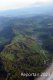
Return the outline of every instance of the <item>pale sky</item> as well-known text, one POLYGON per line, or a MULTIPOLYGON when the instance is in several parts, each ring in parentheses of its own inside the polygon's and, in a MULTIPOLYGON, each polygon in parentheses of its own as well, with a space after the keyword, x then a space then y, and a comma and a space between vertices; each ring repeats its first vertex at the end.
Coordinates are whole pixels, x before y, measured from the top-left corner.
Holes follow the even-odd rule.
POLYGON ((28 7, 34 4, 37 5, 44 5, 42 4, 46 5, 45 4, 53 3, 53 0, 0 0, 0 10, 1 10, 14 9, 26 7, 28 7))

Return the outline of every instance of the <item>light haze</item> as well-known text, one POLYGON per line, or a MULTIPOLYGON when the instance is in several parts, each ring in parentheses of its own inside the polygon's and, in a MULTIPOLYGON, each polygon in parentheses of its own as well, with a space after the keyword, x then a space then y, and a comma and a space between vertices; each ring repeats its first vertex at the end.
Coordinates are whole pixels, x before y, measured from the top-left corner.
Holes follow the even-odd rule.
POLYGON ((53 0, 0 0, 0 10, 5 10, 12 9, 16 9, 26 7, 32 6, 34 3, 36 7, 38 5, 43 5, 53 3, 53 0))

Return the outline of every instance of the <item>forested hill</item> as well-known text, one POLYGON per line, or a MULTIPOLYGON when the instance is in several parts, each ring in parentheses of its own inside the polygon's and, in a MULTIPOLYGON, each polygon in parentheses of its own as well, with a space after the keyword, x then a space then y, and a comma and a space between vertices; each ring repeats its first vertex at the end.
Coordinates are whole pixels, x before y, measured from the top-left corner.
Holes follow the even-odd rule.
POLYGON ((45 70, 46 67, 48 67, 53 57, 53 16, 42 15, 38 15, 38 16, 24 18, 10 17, 0 17, 0 69, 1 67, 0 74, 0 79, 3 80, 26 80, 26 77, 22 77, 21 74, 21 72, 30 73, 40 73, 44 70, 45 70))

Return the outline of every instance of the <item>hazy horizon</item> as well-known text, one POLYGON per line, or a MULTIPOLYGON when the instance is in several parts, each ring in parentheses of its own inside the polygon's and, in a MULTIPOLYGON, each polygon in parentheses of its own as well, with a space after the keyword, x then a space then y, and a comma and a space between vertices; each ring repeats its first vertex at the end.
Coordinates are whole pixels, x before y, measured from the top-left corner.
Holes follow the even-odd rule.
POLYGON ((0 11, 3 10, 1 11, 5 10, 18 9, 31 7, 34 5, 35 5, 35 7, 45 6, 48 5, 53 4, 53 0, 0 0, 0 11))
POLYGON ((26 16, 24 17, 29 16, 33 16, 37 14, 37 15, 40 14, 49 14, 53 15, 53 10, 52 12, 53 6, 53 0, 0 0, 0 16, 5 16, 10 17, 8 16, 12 17, 16 17, 14 16, 19 17, 21 17, 26 16))

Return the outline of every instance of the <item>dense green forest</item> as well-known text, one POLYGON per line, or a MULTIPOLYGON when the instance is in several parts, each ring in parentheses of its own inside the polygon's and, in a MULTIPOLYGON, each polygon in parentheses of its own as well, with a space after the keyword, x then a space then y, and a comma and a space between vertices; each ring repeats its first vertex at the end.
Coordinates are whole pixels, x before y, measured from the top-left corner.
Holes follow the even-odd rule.
POLYGON ((21 76, 22 71, 24 73, 38 73, 42 74, 40 73, 45 70, 49 65, 51 62, 53 58, 53 16, 41 15, 43 16, 37 16, 25 18, 8 17, 1 17, 0 20, 0 80, 28 80, 28 78, 26 77, 21 76))

